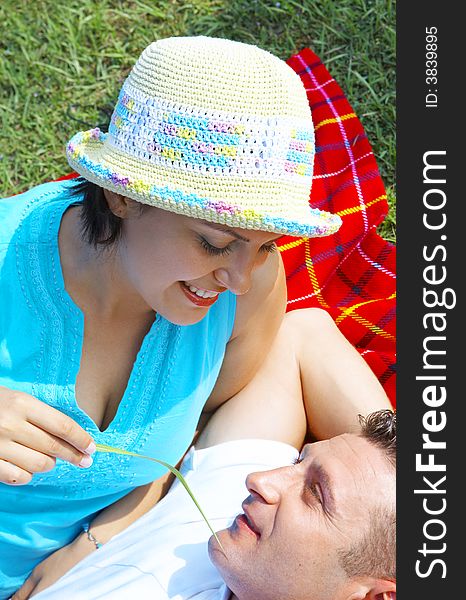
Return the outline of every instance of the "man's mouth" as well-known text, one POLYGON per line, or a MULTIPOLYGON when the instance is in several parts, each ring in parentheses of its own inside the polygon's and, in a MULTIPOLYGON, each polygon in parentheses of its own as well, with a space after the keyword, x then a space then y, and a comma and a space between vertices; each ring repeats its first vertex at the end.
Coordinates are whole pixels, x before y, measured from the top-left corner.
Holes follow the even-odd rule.
POLYGON ((246 513, 237 516, 236 519, 238 526, 246 530, 255 535, 256 538, 260 538, 261 534, 260 533, 251 519, 246 513))

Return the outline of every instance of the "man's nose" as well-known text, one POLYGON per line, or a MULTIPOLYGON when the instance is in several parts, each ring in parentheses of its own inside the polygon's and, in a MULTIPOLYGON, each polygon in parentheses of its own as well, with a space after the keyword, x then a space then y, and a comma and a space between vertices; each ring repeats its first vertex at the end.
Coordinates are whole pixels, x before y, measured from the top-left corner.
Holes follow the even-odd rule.
POLYGON ((255 472, 248 475, 246 479, 246 487, 252 495, 260 495, 267 504, 275 504, 279 502, 281 498, 283 490, 284 478, 283 468, 259 472, 255 472))

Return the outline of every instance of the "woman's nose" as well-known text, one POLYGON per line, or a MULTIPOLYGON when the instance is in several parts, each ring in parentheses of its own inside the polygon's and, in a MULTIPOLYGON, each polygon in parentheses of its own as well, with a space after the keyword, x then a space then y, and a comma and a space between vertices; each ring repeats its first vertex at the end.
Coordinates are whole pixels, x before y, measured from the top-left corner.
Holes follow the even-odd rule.
POLYGON ((251 287, 252 275, 255 266, 255 261, 241 258, 230 263, 218 269, 213 273, 217 281, 236 295, 242 295, 247 293, 251 287))

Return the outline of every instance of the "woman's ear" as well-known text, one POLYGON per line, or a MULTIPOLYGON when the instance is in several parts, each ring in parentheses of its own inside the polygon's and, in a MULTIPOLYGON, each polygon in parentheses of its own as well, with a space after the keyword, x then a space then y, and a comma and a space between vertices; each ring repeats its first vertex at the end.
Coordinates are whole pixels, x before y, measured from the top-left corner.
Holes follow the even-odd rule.
POLYGON ((103 188, 103 192, 109 208, 114 215, 122 219, 123 219, 140 215, 141 205, 139 202, 107 189, 103 188))

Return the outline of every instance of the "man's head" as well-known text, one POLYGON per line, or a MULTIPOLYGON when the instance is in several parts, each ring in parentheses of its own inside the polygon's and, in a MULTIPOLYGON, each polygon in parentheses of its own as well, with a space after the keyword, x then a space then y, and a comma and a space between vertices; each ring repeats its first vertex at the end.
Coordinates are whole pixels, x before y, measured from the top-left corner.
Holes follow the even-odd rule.
POLYGON ((296 464, 269 471, 254 473, 248 476, 246 482, 250 495, 243 503, 244 514, 237 517, 231 527, 218 533, 225 554, 212 537, 209 543, 209 554, 228 586, 240 600, 382 600, 395 597, 395 481, 396 425, 395 415, 390 411, 378 411, 361 420, 361 435, 346 434, 305 446, 296 464))

